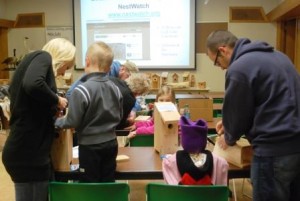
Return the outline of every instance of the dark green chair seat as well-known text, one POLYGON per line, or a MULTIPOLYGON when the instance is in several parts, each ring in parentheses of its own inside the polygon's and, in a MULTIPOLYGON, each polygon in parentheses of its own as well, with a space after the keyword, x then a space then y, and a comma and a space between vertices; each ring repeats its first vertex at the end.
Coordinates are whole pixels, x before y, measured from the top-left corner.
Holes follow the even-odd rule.
POLYGON ((130 139, 130 143, 129 146, 136 147, 153 147, 154 145, 154 134, 139 134, 137 135, 133 138, 130 139))
POLYGON ((128 196, 130 191, 128 183, 77 183, 55 182, 51 182, 49 185, 49 201, 106 201, 127 201, 129 200, 128 196))
POLYGON ((228 187, 226 186, 218 186, 214 185, 206 186, 199 186, 177 185, 172 185, 157 183, 149 183, 146 187, 147 201, 228 201, 229 191, 228 187))

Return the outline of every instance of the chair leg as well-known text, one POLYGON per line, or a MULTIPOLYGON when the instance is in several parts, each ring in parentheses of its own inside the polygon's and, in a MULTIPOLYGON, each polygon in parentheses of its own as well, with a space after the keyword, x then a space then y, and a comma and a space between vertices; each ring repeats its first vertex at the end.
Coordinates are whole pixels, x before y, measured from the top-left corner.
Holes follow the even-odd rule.
MULTIPOLYGON (((252 196, 249 195, 244 192, 244 190, 245 182, 246 178, 243 179, 242 188, 242 195, 247 197, 251 199, 252 199, 252 196)), ((250 184, 252 183, 250 182, 249 182, 250 184)), ((251 179, 246 179, 249 180, 251 179)))
POLYGON ((234 200, 237 201, 236 191, 235 184, 235 179, 232 179, 233 192, 234 200))

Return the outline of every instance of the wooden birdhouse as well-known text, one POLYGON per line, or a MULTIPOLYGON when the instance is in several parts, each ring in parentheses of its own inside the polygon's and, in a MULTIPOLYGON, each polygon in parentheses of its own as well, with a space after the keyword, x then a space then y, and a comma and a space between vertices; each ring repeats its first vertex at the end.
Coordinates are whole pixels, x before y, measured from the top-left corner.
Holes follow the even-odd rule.
POLYGON ((183 82, 190 82, 190 72, 184 72, 182 76, 183 80, 183 82))
POLYGON ((154 145, 155 150, 161 154, 162 155, 167 154, 171 154, 175 153, 178 149, 179 142, 178 141, 178 124, 180 117, 180 115, 176 106, 171 102, 155 102, 154 105, 154 145))
POLYGON ((178 83, 178 81, 179 75, 176 73, 175 72, 172 76, 173 83, 178 83))
POLYGON ((151 80, 151 77, 152 73, 146 72, 145 75, 147 78, 147 79, 151 80))
POLYGON ((196 79, 194 74, 191 75, 190 87, 195 87, 196 79))
POLYGON ((72 83, 72 73, 70 72, 66 72, 64 75, 63 79, 65 80, 65 84, 67 85, 71 85, 72 83))
POLYGON ((204 81, 202 82, 198 82, 198 88, 201 89, 206 89, 206 82, 204 81))
POLYGON ((157 74, 152 74, 151 77, 151 85, 152 89, 156 89, 160 88, 160 76, 157 74))
POLYGON ((168 72, 162 72, 161 76, 162 80, 162 85, 166 85, 168 81, 168 72))

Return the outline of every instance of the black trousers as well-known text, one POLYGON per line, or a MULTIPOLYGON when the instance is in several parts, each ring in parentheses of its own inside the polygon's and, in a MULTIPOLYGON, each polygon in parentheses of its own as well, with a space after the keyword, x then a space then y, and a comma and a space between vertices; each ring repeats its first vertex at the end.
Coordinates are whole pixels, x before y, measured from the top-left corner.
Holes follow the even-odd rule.
POLYGON ((79 154, 80 172, 83 172, 80 175, 80 182, 115 182, 116 159, 118 152, 118 144, 116 139, 103 143, 94 145, 79 145, 79 154))

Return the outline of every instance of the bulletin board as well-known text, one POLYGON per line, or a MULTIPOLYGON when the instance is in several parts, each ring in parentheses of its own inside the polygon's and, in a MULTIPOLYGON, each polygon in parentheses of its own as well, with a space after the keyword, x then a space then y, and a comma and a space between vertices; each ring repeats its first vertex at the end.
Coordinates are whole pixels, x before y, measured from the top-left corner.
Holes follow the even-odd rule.
POLYGON ((52 27, 46 27, 46 42, 50 41, 52 39, 57 38, 59 37, 64 38, 70 41, 74 44, 74 36, 73 27, 71 26, 54 26, 52 27))
POLYGON ((219 30, 228 30, 228 23, 226 22, 220 22, 218 23, 196 23, 196 53, 206 53, 206 40, 208 36, 212 31, 219 30))

